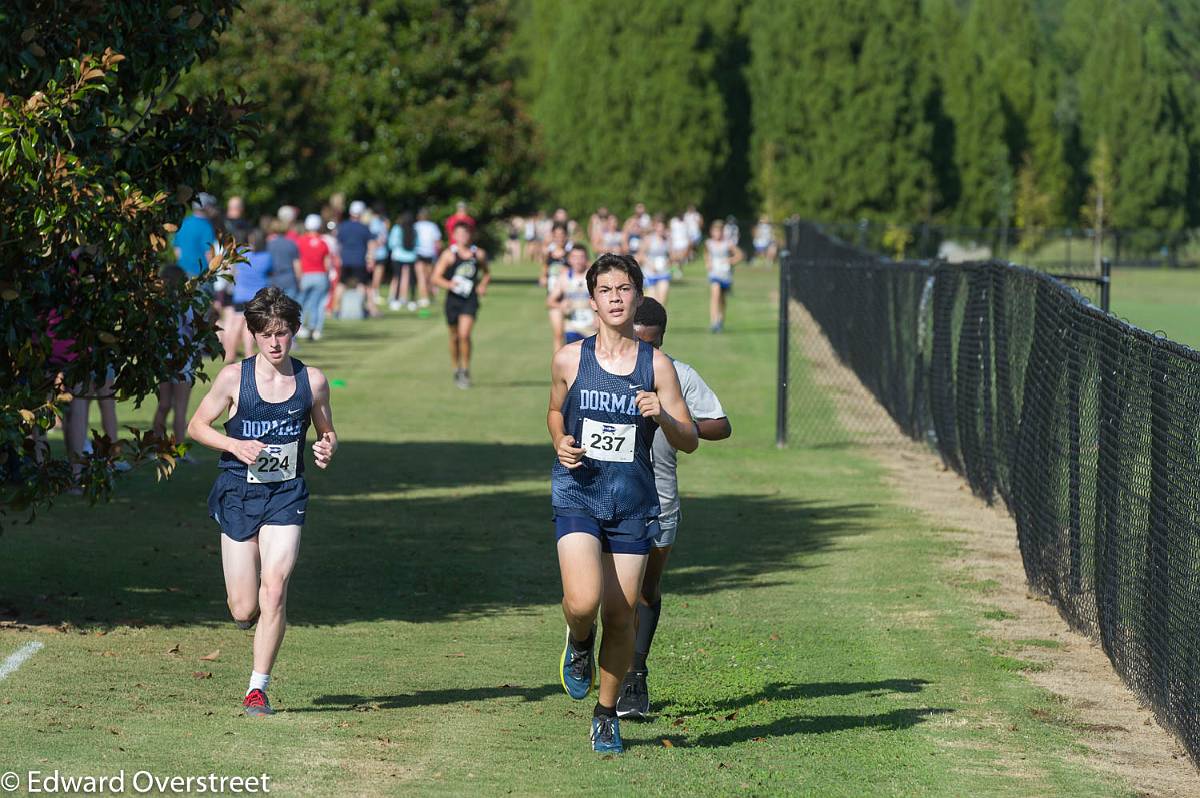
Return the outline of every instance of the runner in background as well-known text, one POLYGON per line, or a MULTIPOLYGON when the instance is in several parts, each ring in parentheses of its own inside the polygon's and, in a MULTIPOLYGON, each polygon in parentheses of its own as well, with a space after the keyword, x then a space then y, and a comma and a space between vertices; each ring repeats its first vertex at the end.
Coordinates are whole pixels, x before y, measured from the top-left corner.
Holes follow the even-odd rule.
POLYGON ((727 294, 732 290, 733 278, 733 266, 742 261, 742 253, 734 244, 725 237, 726 223, 715 219, 710 228, 710 237, 705 243, 705 259, 710 286, 710 332, 719 333, 723 331, 724 326, 727 294))
POLYGON ((672 277, 670 257, 670 244, 666 227, 660 214, 655 219, 651 231, 644 240, 644 256, 641 260, 645 274, 645 295, 651 297, 664 304, 666 303, 672 277))
POLYGON ((547 307, 558 308, 563 318, 564 344, 570 344, 596 334, 597 330, 596 315, 591 305, 586 276, 589 265, 589 257, 586 247, 582 244, 576 243, 568 252, 568 268, 560 273, 552 284, 547 300, 547 307))

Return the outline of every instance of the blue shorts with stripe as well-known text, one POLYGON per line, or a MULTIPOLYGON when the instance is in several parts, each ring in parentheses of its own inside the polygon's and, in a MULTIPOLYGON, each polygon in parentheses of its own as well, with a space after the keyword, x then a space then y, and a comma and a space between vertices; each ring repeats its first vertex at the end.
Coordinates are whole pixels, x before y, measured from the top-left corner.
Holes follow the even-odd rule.
POLYGON ((246 541, 256 536, 263 525, 302 526, 305 521, 309 493, 303 477, 299 476, 291 480, 272 483, 248 483, 245 476, 223 470, 218 476, 208 498, 209 515, 219 523, 222 533, 236 541, 246 541))
POLYGON ((586 533, 599 539, 603 552, 648 555, 659 532, 658 518, 647 518, 600 520, 590 516, 584 511, 555 508, 554 522, 557 541, 571 533, 586 533))

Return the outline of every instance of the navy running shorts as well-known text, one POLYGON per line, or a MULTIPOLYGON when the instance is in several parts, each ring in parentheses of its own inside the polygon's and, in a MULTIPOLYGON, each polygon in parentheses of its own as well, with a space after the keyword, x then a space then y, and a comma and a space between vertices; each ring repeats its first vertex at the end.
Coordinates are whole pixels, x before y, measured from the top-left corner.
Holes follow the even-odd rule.
POLYGON ((645 555, 649 553, 659 532, 658 518, 624 519, 601 521, 579 511, 561 510, 556 508, 554 519, 557 540, 571 533, 586 533, 599 538, 603 552, 645 555))
POLYGON ((303 476, 277 483, 248 483, 244 476, 223 470, 218 476, 208 498, 209 515, 220 524, 221 532, 237 542, 252 539, 263 525, 304 525, 309 495, 303 476))

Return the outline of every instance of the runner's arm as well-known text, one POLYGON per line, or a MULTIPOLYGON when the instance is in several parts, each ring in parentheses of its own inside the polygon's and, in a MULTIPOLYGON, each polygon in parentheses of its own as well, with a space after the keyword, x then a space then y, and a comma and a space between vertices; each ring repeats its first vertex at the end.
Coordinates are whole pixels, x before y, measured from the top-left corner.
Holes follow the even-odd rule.
POLYGON ((322 469, 327 467, 338 447, 337 436, 333 425, 330 401, 330 387, 327 379, 321 370, 309 367, 310 386, 313 397, 313 403, 310 415, 311 423, 319 436, 313 445, 314 464, 322 469))
POLYGON ((730 437, 732 430, 731 425, 727 417, 712 419, 696 419, 696 423, 698 430, 699 439, 713 441, 722 440, 730 437))
POLYGON ((744 259, 744 254, 742 250, 739 246, 731 244, 731 248, 730 266, 740 264, 744 259))
POLYGON ((479 282, 477 288, 477 292, 479 296, 484 296, 490 283, 491 277, 489 257, 487 252, 482 249, 477 249, 478 267, 483 272, 483 277, 479 282))
POLYGON ((444 272, 451 256, 450 250, 444 250, 438 258, 435 264, 432 279, 435 285, 449 291, 453 286, 452 282, 444 277, 444 272))
POLYGON ((232 407, 235 393, 240 384, 242 366, 239 362, 224 367, 215 379, 212 387, 201 402, 189 422, 187 432, 189 437, 203 445, 223 453, 228 452, 247 465, 253 463, 264 445, 260 441, 234 439, 216 430, 212 425, 218 418, 232 407))
POLYGON ((569 379, 572 371, 577 370, 580 348, 577 344, 561 347, 554 355, 552 361, 552 380, 549 407, 547 415, 547 427, 559 462, 569 470, 581 466, 585 450, 577 446, 573 436, 566 433, 564 419, 561 409, 569 390, 569 379))

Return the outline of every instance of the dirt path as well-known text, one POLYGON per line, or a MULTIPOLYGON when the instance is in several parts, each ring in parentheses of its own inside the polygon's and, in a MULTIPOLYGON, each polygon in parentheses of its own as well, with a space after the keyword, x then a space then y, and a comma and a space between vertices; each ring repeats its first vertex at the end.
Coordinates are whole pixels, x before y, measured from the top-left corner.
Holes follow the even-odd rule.
POLYGON ((953 535, 962 545, 961 555, 947 561, 948 571, 996 582, 997 588, 978 600, 1002 620, 985 621, 987 633, 1011 646, 1015 656, 1047 666, 1042 670, 1023 672, 1028 679, 1059 697, 1064 712, 1037 719, 1074 728, 1090 753, 1086 758, 1090 766, 1119 775, 1141 796, 1200 796, 1200 774, 1176 738, 1158 725, 1151 711, 1123 684, 1098 644, 1071 629, 1049 601, 1030 592, 1017 544, 1015 523, 1000 504, 991 507, 972 494, 962 477, 946 469, 932 450, 904 436, 851 371, 838 362, 818 326, 803 307, 793 302, 791 311, 801 352, 809 362, 813 380, 837 397, 839 417, 872 456, 887 469, 889 484, 909 506, 957 530, 953 535), (1029 645, 1029 640, 1054 640, 1059 646, 1029 645))

